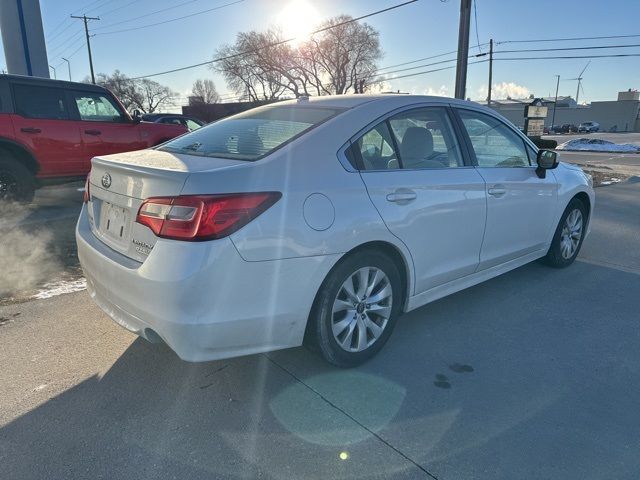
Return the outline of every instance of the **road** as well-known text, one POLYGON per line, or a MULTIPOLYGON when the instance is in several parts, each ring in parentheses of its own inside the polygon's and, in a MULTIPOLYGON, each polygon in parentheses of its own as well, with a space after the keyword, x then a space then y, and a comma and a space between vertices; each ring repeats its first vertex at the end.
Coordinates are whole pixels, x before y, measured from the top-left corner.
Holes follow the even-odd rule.
POLYGON ((100 479, 389 478, 457 480, 485 478, 637 479, 640 475, 640 412, 640 330, 637 322, 640 299, 640 182, 598 188, 592 235, 587 239, 578 261, 569 269, 557 270, 534 263, 404 315, 383 352, 363 367, 337 371, 303 348, 203 364, 182 363, 167 347, 147 344, 114 324, 91 303, 86 291, 0 307, 0 479, 100 479))

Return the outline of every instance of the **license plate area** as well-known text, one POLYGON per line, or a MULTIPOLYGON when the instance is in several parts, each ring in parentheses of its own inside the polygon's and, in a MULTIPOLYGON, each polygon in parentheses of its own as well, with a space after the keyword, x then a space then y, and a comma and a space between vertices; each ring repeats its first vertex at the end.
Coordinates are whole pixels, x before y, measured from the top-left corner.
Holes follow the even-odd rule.
POLYGON ((129 235, 130 221, 128 209, 103 201, 101 211, 99 232, 109 240, 117 244, 127 246, 129 235))

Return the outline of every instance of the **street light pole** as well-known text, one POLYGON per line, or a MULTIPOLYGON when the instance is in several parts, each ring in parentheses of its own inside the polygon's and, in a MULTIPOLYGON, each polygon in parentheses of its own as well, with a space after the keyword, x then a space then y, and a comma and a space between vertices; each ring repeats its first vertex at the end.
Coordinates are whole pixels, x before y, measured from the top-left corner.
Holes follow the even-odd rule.
POLYGON ((552 123, 551 128, 552 126, 552 129, 555 124, 555 119, 556 109, 558 94, 559 87, 560 75, 555 75, 557 78, 557 83, 555 97, 553 110, 552 117, 552 123))
POLYGON ((67 63, 68 67, 68 71, 69 81, 72 81, 71 72, 70 61, 67 59, 63 57, 61 57, 63 61, 65 61, 67 63))
POLYGON ((91 49, 90 42, 90 38, 88 28, 88 20, 100 20, 100 17, 88 17, 85 15, 81 16, 77 16, 71 15, 71 18, 80 19, 84 20, 84 25, 86 38, 86 42, 88 50, 89 61, 92 83, 95 84, 95 78, 93 66, 91 49))
POLYGON ((466 83, 468 58, 470 25, 472 0, 461 0, 460 15, 458 49, 456 73, 455 94, 455 98, 464 100, 466 92, 466 83))
POLYGON ((53 66, 49 65, 49 67, 52 71, 53 69, 54 79, 57 79, 56 70, 53 66))

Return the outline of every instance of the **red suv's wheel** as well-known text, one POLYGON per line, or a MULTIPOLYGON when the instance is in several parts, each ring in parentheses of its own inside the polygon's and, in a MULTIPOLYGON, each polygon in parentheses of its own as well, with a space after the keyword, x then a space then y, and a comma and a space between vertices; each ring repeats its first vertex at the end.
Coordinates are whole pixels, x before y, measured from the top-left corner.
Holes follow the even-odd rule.
POLYGON ((32 200, 35 192, 35 181, 33 176, 29 170, 23 165, 17 161, 9 158, 0 158, 0 201, 9 200, 28 202, 32 200))

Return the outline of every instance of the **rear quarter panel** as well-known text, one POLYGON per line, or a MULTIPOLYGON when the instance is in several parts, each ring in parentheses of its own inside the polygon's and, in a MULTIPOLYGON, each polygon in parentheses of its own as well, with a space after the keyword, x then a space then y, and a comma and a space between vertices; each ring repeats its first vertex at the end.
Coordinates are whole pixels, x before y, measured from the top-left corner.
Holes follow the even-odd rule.
POLYGON ((264 159, 215 172, 201 172, 190 175, 181 194, 222 193, 273 191, 282 192, 283 196, 274 206, 230 237, 243 259, 247 261, 262 261, 323 255, 342 254, 370 241, 383 241, 395 246, 404 258, 409 271, 411 289, 413 284, 413 263, 407 247, 389 232, 369 198, 359 172, 348 172, 338 160, 337 153, 344 143, 374 116, 383 114, 386 110, 362 111, 362 107, 344 113, 309 132, 264 159))

